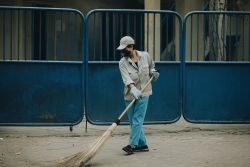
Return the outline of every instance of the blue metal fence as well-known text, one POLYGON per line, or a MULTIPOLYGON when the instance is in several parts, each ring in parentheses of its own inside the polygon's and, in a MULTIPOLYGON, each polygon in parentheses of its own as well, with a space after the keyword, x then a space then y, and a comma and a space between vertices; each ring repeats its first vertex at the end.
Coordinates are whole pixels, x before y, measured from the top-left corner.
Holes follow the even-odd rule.
POLYGON ((71 9, 66 9, 27 7, 2 7, 0 9, 0 15, 4 23, 0 27, 0 35, 2 39, 0 43, 2 50, 0 53, 0 60, 34 60, 57 61, 81 61, 82 59, 81 53, 82 45, 84 41, 82 37, 82 25, 84 17, 79 11, 71 9))
POLYGON ((249 21, 249 12, 220 12, 213 12, 191 12, 185 16, 185 27, 184 27, 186 38, 184 41, 186 44, 186 60, 191 61, 250 61, 249 34, 250 30, 249 21))
MULTIPOLYGON (((135 39, 136 49, 148 51, 155 61, 156 68, 161 70, 161 76, 157 82, 153 83, 153 94, 150 98, 145 124, 173 123, 179 119, 182 113, 186 120, 193 123, 250 123, 250 88, 250 62, 250 12, 191 12, 186 15, 183 22, 177 13, 170 11, 136 10, 94 10, 89 12, 85 20, 81 12, 71 9, 16 7, 0 7, 0 17, 3 23, 0 27, 0 45, 2 49, 0 53, 0 107, 1 111, 0 125, 67 125, 71 126, 80 123, 83 117, 85 102, 87 119, 91 124, 104 125, 112 123, 125 108, 122 91, 123 87, 118 64, 122 54, 116 50, 121 38, 126 35, 130 35, 135 39)), ((122 124, 129 124, 126 115, 122 120, 122 124)))
POLYGON ((174 26, 176 17, 174 12, 170 11, 165 11, 161 12, 157 11, 133 10, 104 10, 100 9, 89 12, 87 19, 86 17, 88 31, 87 36, 90 42, 87 45, 89 57, 89 61, 117 61, 121 59, 121 52, 116 52, 117 45, 122 37, 126 35, 132 36, 137 43, 136 48, 139 50, 152 50, 152 55, 155 61, 156 59, 156 54, 160 57, 158 61, 173 61, 178 60, 174 57, 175 55, 175 50, 179 50, 179 46, 176 46, 176 49, 172 48, 174 44, 176 36, 174 26), (158 43, 159 54, 156 49, 158 43), (150 41, 154 46, 155 47, 150 46, 150 41), (148 23, 151 18, 152 23, 148 23), (157 34, 161 34, 157 39, 157 34))
POLYGON ((83 35, 84 33, 84 17, 81 12, 73 9, 40 8, 30 7, 0 7, 0 16, 3 20, 4 24, 0 25, 0 32, 1 40, 0 45, 2 49, 0 55, 0 106, 1 112, 0 125, 73 125, 77 124, 82 120, 84 113, 84 89, 86 61, 84 55, 84 51, 81 51, 84 45, 83 35))
POLYGON ((213 12, 190 12, 185 16, 183 24, 183 58, 182 62, 183 68, 183 116, 187 121, 195 123, 250 123, 250 95, 250 78, 250 66, 249 59, 250 53, 249 49, 250 31, 250 26, 247 19, 249 18, 250 12, 213 12))
MULTIPOLYGON (((86 17, 86 39, 88 39, 86 46, 88 61, 86 111, 86 117, 90 123, 100 125, 112 123, 121 113, 125 108, 123 97, 123 84, 120 73, 118 63, 121 57, 121 53, 116 50, 122 37, 128 35, 134 37, 137 50, 148 51, 154 59, 156 63, 156 68, 161 70, 161 77, 157 82, 153 83, 153 94, 150 98, 147 114, 145 120, 145 124, 172 123, 178 120, 181 115, 181 65, 180 61, 181 49, 181 32, 182 24, 180 16, 176 13, 171 11, 129 10, 104 10, 98 9, 88 13, 86 17), (166 24, 157 30, 157 18, 159 22, 164 17, 170 18, 164 21, 166 24), (177 46, 170 51, 169 60, 167 57, 168 51, 174 42, 177 46), (150 28, 153 30, 151 39, 150 36, 150 28), (154 24, 150 25, 149 20, 154 24), (176 24, 179 28, 174 28, 176 24), (176 35, 175 31, 179 32, 176 35), (153 45, 152 49, 149 48, 153 45), (172 40, 166 40, 172 38, 172 40), (157 51, 157 45, 159 46, 157 51)), ((121 124, 128 124, 127 115, 122 120, 121 124)))

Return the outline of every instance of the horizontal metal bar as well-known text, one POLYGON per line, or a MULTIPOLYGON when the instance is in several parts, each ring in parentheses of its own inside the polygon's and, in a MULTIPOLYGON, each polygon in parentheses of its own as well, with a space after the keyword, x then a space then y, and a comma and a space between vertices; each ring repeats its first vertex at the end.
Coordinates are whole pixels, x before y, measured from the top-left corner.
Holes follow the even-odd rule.
POLYGON ((37 7, 23 7, 7 6, 0 6, 0 11, 1 9, 10 10, 29 10, 36 11, 36 10, 40 11, 38 10, 43 11, 66 11, 64 12, 68 11, 66 12, 70 11, 68 12, 72 11, 76 12, 82 15, 82 14, 79 10, 68 8, 53 8, 37 7))
POLYGON ((176 12, 167 10, 144 10, 128 9, 93 9, 95 10, 91 10, 88 14, 90 14, 96 12, 108 12, 123 13, 166 13, 166 12, 170 14, 177 14, 176 12))
MULTIPOLYGON (((119 64, 119 61, 88 61, 88 64, 119 64)), ((156 65, 157 64, 179 64, 182 62, 178 61, 154 61, 156 65)))
POLYGON ((39 63, 37 64, 42 63, 43 63, 47 64, 45 63, 60 64, 83 64, 83 61, 49 61, 33 60, 3 60, 5 61, 1 60, 0 59, 0 63, 39 63))
POLYGON ((224 64, 222 65, 229 64, 237 64, 235 65, 240 64, 250 65, 250 62, 242 61, 232 62, 234 61, 187 61, 184 63, 189 64, 208 64, 206 65, 211 64, 224 64))
POLYGON ((184 18, 185 21, 185 18, 189 17, 189 15, 198 14, 220 14, 235 15, 249 15, 250 13, 250 12, 244 11, 245 12, 240 12, 236 11, 238 12, 230 11, 194 11, 187 13, 184 18))

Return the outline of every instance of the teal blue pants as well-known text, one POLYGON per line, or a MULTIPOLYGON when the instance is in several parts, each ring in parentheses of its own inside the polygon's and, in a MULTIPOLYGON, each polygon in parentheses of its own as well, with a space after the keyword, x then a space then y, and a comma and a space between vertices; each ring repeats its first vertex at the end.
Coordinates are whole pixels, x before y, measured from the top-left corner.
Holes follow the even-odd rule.
MULTIPOLYGON (((128 118, 129 119, 131 132, 130 133, 129 143, 130 145, 134 145, 136 147, 140 147, 146 145, 147 145, 146 139, 144 133, 143 128, 142 128, 144 120, 146 113, 149 97, 150 96, 146 96, 139 100, 136 100, 134 103, 127 112, 128 118)), ((125 105, 127 106, 132 102, 130 101, 125 100, 125 105)))

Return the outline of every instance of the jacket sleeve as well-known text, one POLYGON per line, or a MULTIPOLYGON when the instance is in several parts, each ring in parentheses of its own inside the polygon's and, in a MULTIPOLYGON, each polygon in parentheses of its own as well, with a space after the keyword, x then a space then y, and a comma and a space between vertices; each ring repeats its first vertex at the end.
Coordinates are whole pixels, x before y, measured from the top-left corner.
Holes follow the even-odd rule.
POLYGON ((127 86, 132 83, 134 84, 135 82, 131 79, 129 74, 123 62, 120 61, 119 64, 119 68, 121 73, 122 79, 125 85, 127 86))

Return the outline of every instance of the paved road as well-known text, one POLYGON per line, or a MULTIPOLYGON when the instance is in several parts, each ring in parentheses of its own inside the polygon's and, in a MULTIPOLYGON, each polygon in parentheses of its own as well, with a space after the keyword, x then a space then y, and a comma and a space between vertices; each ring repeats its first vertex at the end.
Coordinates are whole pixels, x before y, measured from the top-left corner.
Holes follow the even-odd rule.
MULTIPOLYGON (((127 144, 129 135, 129 126, 118 126, 111 137, 106 143, 99 154, 88 163, 87 167, 115 167, 119 166, 124 167, 149 167, 153 166, 162 167, 221 167, 250 167, 250 124, 239 125, 199 124, 190 124, 181 118, 177 123, 162 125, 145 125, 144 127, 150 152, 141 152, 130 155, 126 155, 121 148, 127 144)), ((58 158, 74 154, 83 149, 93 141, 103 134, 107 130, 109 126, 95 126, 87 123, 87 133, 85 132, 86 124, 85 120, 80 124, 75 126, 72 132, 69 131, 69 127, 0 127, 0 156, 0 167, 37 167, 51 165, 53 166, 58 158)))

